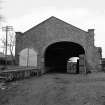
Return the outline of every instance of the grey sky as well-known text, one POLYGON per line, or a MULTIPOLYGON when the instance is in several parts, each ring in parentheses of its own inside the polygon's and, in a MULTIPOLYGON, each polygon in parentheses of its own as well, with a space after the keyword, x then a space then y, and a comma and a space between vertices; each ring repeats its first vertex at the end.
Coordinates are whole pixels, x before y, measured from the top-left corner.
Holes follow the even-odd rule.
POLYGON ((12 18, 15 17, 17 17, 18 15, 18 17, 25 14, 29 11, 33 9, 37 9, 50 7, 54 7, 58 10, 68 9, 75 8, 87 8, 92 11, 95 12, 100 12, 100 14, 102 13, 103 15, 103 11, 105 14, 105 1, 103 0, 5 0, 2 7, 3 7, 3 9, 6 15, 12 18))

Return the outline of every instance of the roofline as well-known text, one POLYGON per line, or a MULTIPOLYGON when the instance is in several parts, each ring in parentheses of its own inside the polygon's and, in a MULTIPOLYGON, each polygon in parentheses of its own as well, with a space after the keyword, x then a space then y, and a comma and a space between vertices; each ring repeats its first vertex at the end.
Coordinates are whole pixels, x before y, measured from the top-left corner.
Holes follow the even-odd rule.
POLYGON ((24 32, 23 33, 23 34, 27 33, 27 32, 32 30, 32 29, 37 27, 43 23, 51 19, 51 18, 55 18, 69 25, 70 25, 75 28, 86 33, 88 33, 88 31, 83 30, 75 26, 64 21, 60 19, 55 17, 56 16, 52 16, 47 19, 39 23, 31 28, 24 32))
POLYGON ((29 31, 32 30, 32 29, 37 27, 43 23, 49 20, 51 18, 55 16, 52 16, 47 19, 41 22, 29 29, 22 34, 24 34, 29 31))

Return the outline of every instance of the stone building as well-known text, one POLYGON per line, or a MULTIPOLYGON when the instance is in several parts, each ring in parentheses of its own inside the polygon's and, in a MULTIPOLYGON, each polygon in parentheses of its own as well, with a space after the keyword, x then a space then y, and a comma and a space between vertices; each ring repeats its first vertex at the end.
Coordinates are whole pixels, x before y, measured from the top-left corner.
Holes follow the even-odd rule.
POLYGON ((99 48, 95 47, 94 42, 94 29, 88 29, 88 31, 87 32, 76 27, 61 20, 53 16, 39 24, 34 27, 23 33, 19 32, 16 32, 16 43, 15 56, 17 65, 22 66, 32 66, 40 68, 42 74, 50 71, 52 70, 58 72, 67 72, 67 61, 72 57, 79 57, 79 69, 81 72, 85 72, 89 70, 94 71, 98 71, 102 68, 100 68, 100 64, 101 54, 99 54, 99 48))

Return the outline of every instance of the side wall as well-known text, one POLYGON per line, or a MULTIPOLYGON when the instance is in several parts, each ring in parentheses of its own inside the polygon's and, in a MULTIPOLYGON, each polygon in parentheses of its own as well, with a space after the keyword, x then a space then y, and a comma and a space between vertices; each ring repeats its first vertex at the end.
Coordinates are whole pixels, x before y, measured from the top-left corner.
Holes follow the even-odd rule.
POLYGON ((101 52, 100 53, 100 55, 99 52, 97 48, 96 46, 95 48, 94 41, 94 29, 89 29, 88 31, 88 35, 86 39, 87 39, 86 42, 87 40, 87 45, 86 54, 87 52, 86 56, 87 62, 86 60, 87 65, 87 69, 91 70, 92 71, 96 71, 94 72, 98 71, 101 71, 100 62, 102 56, 101 55, 100 56, 101 52))

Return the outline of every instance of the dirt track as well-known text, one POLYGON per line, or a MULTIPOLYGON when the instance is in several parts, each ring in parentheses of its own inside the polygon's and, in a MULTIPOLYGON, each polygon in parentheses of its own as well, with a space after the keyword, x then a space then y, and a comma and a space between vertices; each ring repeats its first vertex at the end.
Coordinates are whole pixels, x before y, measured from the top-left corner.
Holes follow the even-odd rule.
POLYGON ((6 89, 2 90, 0 90, 0 105, 105 105, 105 74, 100 73, 98 74, 80 75, 61 74, 50 74, 44 75, 38 78, 33 78, 16 82, 10 83, 12 84, 6 84, 8 85, 6 89))

